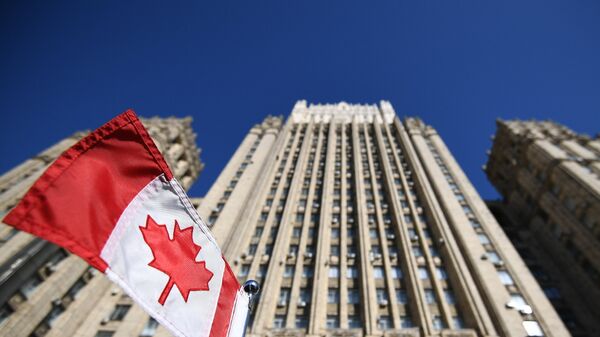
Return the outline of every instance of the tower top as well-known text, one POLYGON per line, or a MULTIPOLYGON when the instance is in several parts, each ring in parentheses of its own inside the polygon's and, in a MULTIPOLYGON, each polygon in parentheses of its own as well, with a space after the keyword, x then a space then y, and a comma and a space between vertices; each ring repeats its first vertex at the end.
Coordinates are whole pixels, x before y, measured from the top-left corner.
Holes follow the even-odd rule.
POLYGON ((293 123, 308 123, 312 118, 316 122, 323 122, 327 123, 333 121, 344 123, 350 123, 355 120, 358 122, 370 122, 368 123, 379 122, 392 123, 395 116, 393 108, 389 102, 384 100, 380 101, 379 106, 376 104, 350 104, 344 101, 332 104, 307 104, 306 100, 298 100, 295 105, 291 115, 293 123))

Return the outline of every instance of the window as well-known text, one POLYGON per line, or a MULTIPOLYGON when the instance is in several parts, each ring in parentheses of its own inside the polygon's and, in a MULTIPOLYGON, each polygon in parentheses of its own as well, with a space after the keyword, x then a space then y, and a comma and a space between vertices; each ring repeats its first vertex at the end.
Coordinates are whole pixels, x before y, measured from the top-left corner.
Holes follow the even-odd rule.
POLYGON ((346 274, 347 278, 357 278, 358 276, 358 271, 356 267, 354 266, 348 266, 346 274))
POLYGON ((273 327, 276 328, 283 328, 285 324, 285 316, 283 315, 276 315, 273 322, 273 327))
POLYGON ((384 271, 382 267, 374 267, 374 275, 375 279, 382 279, 384 276, 384 271))
POLYGON ((339 303, 339 292, 337 288, 329 288, 328 291, 328 303, 339 303))
POLYGON ((248 265, 242 265, 240 271, 239 276, 247 276, 249 272, 250 266, 248 265))
POLYGON ((419 257, 423 256, 423 254, 421 248, 418 246, 413 246, 412 249, 413 253, 415 257, 419 257))
POLYGON ((524 321, 522 324, 526 331, 527 335, 528 336, 533 337, 544 336, 544 335, 540 326, 538 322, 536 321, 524 321))
POLYGON ((445 280, 449 277, 448 276, 444 268, 441 267, 437 267, 436 270, 437 278, 443 280, 445 280))
POLYGON ((381 330, 387 330, 391 328, 391 321, 390 317, 386 315, 383 315, 379 317, 378 322, 378 328, 381 330))
POLYGON ((510 295, 512 297, 511 298, 507 305, 511 307, 519 310, 521 308, 525 306, 527 306, 527 304, 524 299, 520 294, 514 294, 514 293, 510 295))
POLYGON ((29 298, 33 292, 42 281, 39 276, 35 275, 25 281, 19 289, 23 295, 27 298, 29 298))
POLYGON ((338 328, 339 326, 339 319, 337 315, 327 315, 326 322, 327 329, 328 328, 338 328))
POLYGON ((158 326, 158 323, 154 318, 150 317, 142 331, 139 336, 142 337, 150 337, 154 336, 158 326))
POLYGON ((435 246, 431 245, 429 246, 430 254, 434 257, 439 257, 439 253, 437 249, 436 250, 435 246))
POLYGON ((51 328, 53 325, 53 323, 59 315, 65 311, 64 307, 59 305, 55 305, 48 314, 45 318, 44 320, 51 328))
POLYGON ((493 251, 491 251, 486 253, 489 260, 493 263, 497 263, 501 261, 501 260, 497 253, 493 251))
POLYGON ((436 330, 441 330, 444 328, 444 324, 441 317, 439 316, 434 316, 432 320, 433 328, 436 330))
POLYGON ((376 291, 377 301, 378 303, 382 303, 387 302, 388 298, 386 291, 382 288, 377 288, 376 291))
POLYGON ((414 228, 408 228, 409 238, 410 239, 411 239, 417 236, 416 232, 414 228))
POLYGON ((96 333, 95 337, 111 337, 113 336, 115 332, 113 331, 107 331, 101 330, 96 333))
POLYGON ((396 296, 398 304, 403 304, 403 305, 408 303, 408 297, 406 291, 401 289, 396 289, 396 296))
POLYGON ((377 238, 377 230, 373 228, 372 227, 369 231, 369 234, 370 238, 377 238))
POLYGON ((330 266, 329 271, 329 278, 335 278, 339 277, 339 267, 337 266, 330 266))
POLYGON ((398 279, 402 278, 403 276, 401 268, 397 266, 393 266, 391 270, 392 276, 393 278, 398 279))
POLYGON ((338 228, 332 228, 331 234, 332 238, 339 238, 340 236, 340 229, 338 228))
POLYGON ((490 243, 489 239, 486 234, 482 233, 478 233, 478 237, 481 244, 485 245, 486 244, 490 244, 490 243))
POLYGON ((420 279, 425 280, 423 279, 428 279, 428 272, 426 268, 424 267, 420 267, 418 268, 419 274, 420 279))
POLYGON ((78 293, 85 287, 86 283, 83 279, 84 278, 81 278, 77 280, 77 281, 68 291, 68 295, 73 299, 75 299, 78 293))
POLYGON ((295 322, 296 328, 306 328, 308 325, 308 321, 306 317, 304 316, 299 316, 301 317, 296 317, 295 322))
POLYGON ((428 288, 424 290, 427 303, 429 304, 433 304, 436 303, 436 299, 435 294, 433 290, 428 288))
POLYGON ((464 322, 463 321, 461 317, 457 316, 453 316, 452 319, 454 327, 454 329, 461 329, 465 328, 464 322))
POLYGON ((425 228, 423 230, 423 234, 425 238, 430 239, 432 238, 431 231, 429 229, 425 228))
POLYGON ((330 255, 335 256, 339 256, 340 254, 340 246, 338 245, 332 245, 331 248, 330 255))
POLYGON ((259 266, 259 269, 256 276, 261 278, 265 276, 266 274, 267 269, 267 265, 265 264, 259 266))
POLYGON ((285 287, 280 289, 279 298, 279 302, 287 303, 289 301, 290 295, 290 288, 285 287))
POLYGON ((300 291, 300 296, 299 294, 300 300, 301 302, 310 303, 311 301, 311 289, 309 288, 301 288, 300 291))
POLYGON ((480 228, 481 226, 479 222, 473 219, 469 219, 470 225, 474 228, 480 228))
POLYGON ((309 278, 313 277, 313 268, 310 266, 304 266, 303 269, 302 276, 305 278, 309 278))
POLYGON ((413 327, 413 324, 411 318, 407 316, 401 316, 400 319, 401 328, 409 328, 413 327))
POLYGON ((131 305, 122 305, 118 304, 113 311, 110 316, 110 320, 113 321, 122 321, 123 319, 126 315, 128 311, 131 307, 131 305))
POLYGON ((352 238, 354 237, 354 234, 355 232, 353 228, 348 228, 347 231, 347 237, 352 238))
POLYGON ((293 265, 286 265, 284 271, 284 277, 289 278, 293 276, 294 274, 294 269, 295 269, 293 265))
POLYGON ((13 310, 7 305, 9 304, 6 304, 0 307, 0 324, 6 320, 13 312, 13 310))
POLYGON ((502 283, 502 284, 507 285, 513 285, 514 283, 513 279, 511 277, 507 271, 503 270, 499 270, 498 273, 499 276, 502 283))
POLYGON ((453 305, 456 303, 456 299, 452 290, 448 289, 445 289, 444 292, 445 298, 447 303, 451 305, 453 305))
POLYGON ((348 324, 349 328, 361 328, 361 321, 359 316, 357 315, 349 315, 348 318, 348 324))
POLYGON ((360 302, 360 298, 359 291, 356 289, 348 289, 348 303, 351 304, 359 304, 360 302))
POLYGON ((293 228, 292 237, 296 238, 300 237, 301 233, 301 228, 299 227, 295 227, 293 228))

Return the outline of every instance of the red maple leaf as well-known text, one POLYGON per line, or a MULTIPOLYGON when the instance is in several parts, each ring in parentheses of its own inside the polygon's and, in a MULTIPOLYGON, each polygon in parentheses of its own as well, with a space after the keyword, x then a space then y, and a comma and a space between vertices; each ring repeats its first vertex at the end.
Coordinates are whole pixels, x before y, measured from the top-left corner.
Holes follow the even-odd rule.
POLYGON ((145 241, 152 251, 154 258, 148 265, 161 271, 169 276, 169 280, 167 284, 159 297, 158 302, 163 306, 174 284, 176 285, 184 299, 187 302, 190 291, 205 291, 209 290, 208 284, 214 274, 206 268, 205 261, 198 262, 194 260, 202 248, 194 243, 192 239, 193 228, 191 227, 181 230, 176 219, 172 239, 170 239, 168 233, 166 225, 162 224, 157 224, 149 214, 146 221, 146 227, 139 226, 145 241))

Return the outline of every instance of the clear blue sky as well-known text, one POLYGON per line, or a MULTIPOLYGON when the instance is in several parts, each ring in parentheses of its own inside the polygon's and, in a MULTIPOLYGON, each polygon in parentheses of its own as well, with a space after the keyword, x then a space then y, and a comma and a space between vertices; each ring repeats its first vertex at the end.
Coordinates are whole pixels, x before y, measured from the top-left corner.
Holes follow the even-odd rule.
POLYGON ((130 106, 143 116, 192 115, 206 169, 190 194, 200 196, 206 192, 250 127, 269 114, 288 115, 296 99, 306 99, 310 102, 378 102, 381 98, 391 101, 400 116, 417 115, 437 129, 484 198, 497 196, 481 171, 497 118, 552 119, 589 134, 600 132, 600 2, 596 1, 366 1, 359 2, 307 1, 242 1, 235 3, 221 1, 157 2, 87 1, 3 1, 0 5, 0 108, 2 128, 0 135, 0 172, 7 170, 76 130, 95 128, 130 106))

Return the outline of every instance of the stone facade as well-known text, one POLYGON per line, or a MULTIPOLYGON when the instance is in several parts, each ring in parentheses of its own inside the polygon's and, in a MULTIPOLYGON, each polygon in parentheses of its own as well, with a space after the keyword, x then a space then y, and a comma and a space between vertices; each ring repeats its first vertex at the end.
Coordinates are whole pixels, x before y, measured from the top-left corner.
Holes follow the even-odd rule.
MULTIPOLYGON (((103 275, 90 267, 81 259, 54 245, 1 223, 0 228, 0 336, 36 336, 158 336, 162 332, 148 316, 103 275)), ((197 179, 203 165, 199 159, 199 151, 195 144, 195 135, 191 127, 191 118, 170 118, 141 119, 167 160, 174 174, 186 189, 197 179)), ((31 185, 60 154, 88 133, 80 132, 63 140, 0 177, 0 216, 4 215, 16 204, 31 185)))
POLYGON ((382 101, 380 105, 326 104, 309 105, 299 100, 286 122, 281 117, 269 117, 251 129, 200 205, 199 212, 207 220, 239 280, 255 279, 261 283, 262 290, 250 322, 249 336, 512 336, 570 336, 568 332, 523 261, 434 129, 415 118, 399 120, 389 102, 382 101))
MULTIPOLYGON (((252 127, 204 198, 192 200, 202 216, 206 219, 240 281, 256 278, 263 288, 250 321, 248 336, 347 337, 475 337, 570 336, 535 279, 434 129, 416 118, 399 119, 388 101, 378 105, 330 104, 309 104, 299 100, 288 119, 270 116, 252 127)), ((0 227, 0 297, 0 336, 59 336, 98 337, 125 336, 162 337, 170 335, 103 276, 88 267, 82 260, 53 246, 4 226, 0 227)), ((179 179, 188 187, 202 168, 188 120, 151 119, 144 121, 179 179)), ((82 136, 77 134, 0 177, 0 204, 6 212, 58 154, 82 136)))
POLYGON ((545 121, 508 121, 498 120, 497 131, 485 170, 489 178, 503 197, 502 202, 489 202, 490 207, 529 266, 571 332, 575 336, 600 336, 600 234, 600 139, 579 135, 562 125, 545 121))

